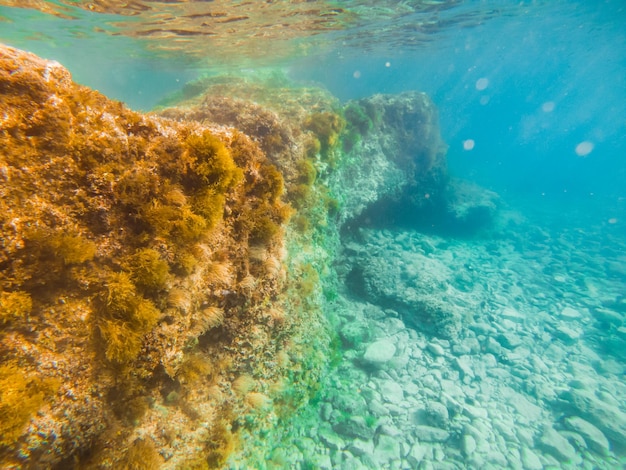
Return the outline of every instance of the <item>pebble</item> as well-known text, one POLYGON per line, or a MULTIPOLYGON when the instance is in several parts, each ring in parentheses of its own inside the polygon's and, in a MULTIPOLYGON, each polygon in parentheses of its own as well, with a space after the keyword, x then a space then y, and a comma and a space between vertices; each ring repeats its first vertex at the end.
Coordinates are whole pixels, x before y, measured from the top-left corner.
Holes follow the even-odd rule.
POLYGON ((386 380, 381 383, 379 389, 382 399, 387 402, 394 404, 399 404, 404 398, 404 393, 401 386, 397 382, 390 380, 386 380))
POLYGON ((436 343, 430 343, 428 344, 427 349, 429 352, 435 356, 444 356, 445 352, 442 346, 436 343))
POLYGON ((347 450, 351 452, 354 456, 359 457, 365 454, 372 454, 374 450, 374 446, 373 441, 360 439, 356 438, 358 439, 353 439, 347 449, 347 450))
POLYGON ((610 453, 610 445, 608 440, 604 434, 597 427, 577 416, 573 416, 566 418, 564 422, 566 427, 580 434, 591 449, 603 456, 608 456, 610 453))
POLYGON ((472 456, 477 446, 476 442, 474 438, 471 434, 464 434, 462 438, 461 445, 461 450, 463 454, 466 458, 472 456))
POLYGON ((318 432, 318 436, 321 442, 323 442, 329 449, 334 450, 342 449, 344 445, 343 440, 335 433, 328 429, 320 429, 318 432))
POLYGON ((573 463, 575 464, 580 462, 580 457, 573 446, 568 441, 568 440, 551 427, 546 426, 540 438, 539 442, 542 447, 563 463, 573 463))
POLYGON ((383 339, 370 344, 365 351, 363 358, 364 361, 370 364, 379 366, 384 364, 393 358, 396 352, 396 347, 389 339, 383 339))
POLYGON ((557 337, 570 343, 576 341, 582 335, 582 331, 576 328, 576 329, 564 324, 560 324, 556 329, 555 333, 557 337))
POLYGON ((445 429, 448 425, 449 417, 449 413, 447 408, 442 403, 431 401, 429 401, 426 406, 425 411, 426 418, 429 424, 435 427, 445 429))
POLYGON ((540 459, 535 452, 525 447, 522 447, 521 452, 521 456, 522 464, 525 470, 543 470, 544 467, 540 459))
POLYGON ((569 307, 566 307, 561 310, 560 315, 563 318, 573 320, 578 319, 582 317, 582 314, 577 310, 573 308, 569 307))
POLYGON ((397 438, 386 435, 378 435, 378 440, 373 453, 374 460, 378 462, 380 468, 384 465, 396 460, 400 460, 401 456, 400 447, 400 443, 397 438))
POLYGON ((417 425, 415 428, 415 434, 420 441, 433 442, 444 442, 448 440, 451 434, 446 430, 430 426, 422 425, 417 425))

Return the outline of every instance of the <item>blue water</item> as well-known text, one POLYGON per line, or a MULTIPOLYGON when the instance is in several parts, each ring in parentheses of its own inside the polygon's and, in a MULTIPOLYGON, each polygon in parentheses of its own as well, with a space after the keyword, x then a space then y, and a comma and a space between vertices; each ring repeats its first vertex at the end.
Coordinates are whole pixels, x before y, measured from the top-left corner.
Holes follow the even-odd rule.
MULTIPOLYGON (((401 27, 392 35, 384 35, 390 24, 375 17, 357 29, 322 34, 324 47, 257 65, 258 71, 279 68, 296 81, 325 87, 342 102, 379 93, 392 94, 413 90, 425 91, 437 105, 450 173, 500 194, 507 222, 484 239, 448 239, 440 234, 424 234, 401 227, 376 227, 348 235, 348 241, 369 254, 341 260, 358 270, 384 259, 388 265, 402 264, 416 254, 452 272, 445 281, 461 293, 456 300, 477 296, 468 337, 482 343, 470 354, 457 354, 467 343, 438 342, 401 325, 404 319, 391 305, 372 305, 372 298, 355 299, 348 285, 338 305, 337 330, 342 331, 359 322, 372 332, 365 343, 384 337, 385 329, 393 329, 394 341, 412 340, 406 360, 423 374, 412 376, 422 391, 415 391, 415 403, 432 399, 425 376, 442 369, 439 379, 473 390, 464 395, 472 410, 483 405, 479 400, 504 400, 512 408, 516 392, 544 408, 532 411, 574 441, 563 422, 570 413, 584 414, 580 406, 573 411, 566 405, 576 399, 584 367, 605 405, 626 416, 624 306, 626 290, 626 3, 618 0, 582 1, 469 1, 426 17, 441 20, 429 34, 406 27, 424 16, 408 14, 395 19, 401 27), (500 342, 520 340, 526 349, 552 365, 532 370, 525 361, 520 368, 485 337, 497 333, 500 342), (448 373, 459 368, 458 357, 470 357, 480 379, 470 383, 448 373), (475 18, 467 24, 446 22, 456 11, 475 18), (581 339, 561 327, 571 319, 581 339), (514 328, 515 336, 502 341, 507 328, 514 328), (606 320, 607 310, 623 318, 606 320), (359 47, 360 33, 371 39, 359 47)), ((207 59, 155 53, 141 40, 95 32, 94 27, 115 29, 116 18, 75 11, 78 20, 54 18, 42 13, 0 6, 0 15, 11 20, 0 24, 0 40, 61 62, 73 73, 74 79, 138 110, 149 110, 195 77, 220 72, 248 73, 256 69, 245 60, 224 64, 207 53, 207 59)), ((324 468, 332 457, 332 468, 457 468, 465 456, 470 468, 517 468, 515 457, 503 452, 472 461, 460 434, 452 436, 449 446, 434 444, 428 450, 422 467, 405 458, 409 466, 381 466, 380 460, 355 459, 359 448, 345 462, 320 429, 334 418, 328 407, 339 414, 344 399, 359 397, 345 407, 363 408, 395 379, 400 384, 412 372, 368 375, 355 366, 366 345, 350 346, 324 385, 326 389, 293 429, 293 452, 301 452, 301 468, 324 468), (445 465, 448 452, 454 464, 445 465)), ((526 468, 621 468, 626 438, 611 436, 614 455, 596 454, 578 467, 552 447, 546 432, 526 447, 545 453, 541 466, 533 467, 526 458, 526 468)), ((518 419, 522 435, 535 424, 524 421, 524 412, 516 408, 509 419, 518 419)), ((597 425, 605 410, 591 409, 585 417, 597 425)), ((400 428, 402 423, 392 409, 387 425, 400 428)), ((371 2, 338 2, 354 8, 371 2)), ((398 2, 374 2, 393 7, 398 2)))
MULTIPOLYGON (((425 90, 438 105, 443 136, 449 147, 448 158, 453 171, 473 178, 499 191, 537 195, 543 193, 553 197, 567 191, 581 197, 591 194, 618 197, 624 195, 626 114, 626 9, 622 2, 569 2, 530 3, 514 16, 502 15, 473 28, 443 31, 433 42, 413 51, 398 50, 377 56, 355 54, 341 60, 335 50, 320 59, 306 60, 295 66, 294 76, 318 80, 344 100, 380 93, 394 93, 412 89, 425 90), (576 146, 585 140, 594 143, 594 151, 583 158, 574 153, 576 146), (472 151, 464 151, 462 143, 468 139, 476 141, 472 151), (489 80, 486 88, 478 90, 476 84, 481 79, 489 80)), ((508 2, 480 2, 478 9, 501 5, 508 2)))

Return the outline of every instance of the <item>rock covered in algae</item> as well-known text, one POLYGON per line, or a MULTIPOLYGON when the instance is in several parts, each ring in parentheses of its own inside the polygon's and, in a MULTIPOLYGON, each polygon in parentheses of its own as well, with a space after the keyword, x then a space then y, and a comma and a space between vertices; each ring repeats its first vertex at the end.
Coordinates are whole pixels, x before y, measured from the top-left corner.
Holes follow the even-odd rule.
POLYGON ((323 90, 278 82, 251 83, 244 80, 219 79, 198 84, 203 93, 157 115, 137 114, 89 89, 74 84, 63 66, 8 47, 0 48, 0 222, 2 242, 0 254, 1 396, 0 462, 6 467, 29 467, 168 468, 223 467, 237 447, 256 454, 244 465, 264 465, 274 446, 280 446, 280 425, 317 389, 331 335, 320 310, 338 288, 331 268, 341 227, 379 199, 397 193, 400 186, 434 192, 445 182, 445 165, 433 105, 422 93, 375 97, 343 106, 323 90), (26 405, 16 413, 15 402, 26 405))
POLYGON ((75 83, 61 65, 9 47, 0 46, 0 339, 0 465, 4 468, 44 468, 76 465, 121 468, 139 453, 150 453, 150 461, 176 468, 190 455, 200 454, 200 461, 221 465, 235 446, 234 420, 246 405, 229 388, 244 361, 252 371, 267 370, 267 381, 279 375, 277 343, 270 340, 279 328, 289 328, 289 317, 268 314, 270 302, 285 289, 282 264, 284 224, 291 210, 282 201, 283 177, 258 146, 245 135, 230 128, 172 121, 127 110, 123 105, 75 83))

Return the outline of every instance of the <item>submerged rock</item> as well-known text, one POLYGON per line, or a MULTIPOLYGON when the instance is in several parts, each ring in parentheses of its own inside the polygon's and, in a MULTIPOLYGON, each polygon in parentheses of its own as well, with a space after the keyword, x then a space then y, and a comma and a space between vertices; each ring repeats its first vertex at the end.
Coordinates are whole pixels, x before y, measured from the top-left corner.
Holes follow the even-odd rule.
POLYGON ((363 360, 368 364, 372 365, 381 366, 392 359, 396 352, 396 347, 390 340, 385 339, 374 342, 368 346, 363 356, 363 360))
MULTIPOLYGON (((221 466, 235 449, 235 433, 225 417, 268 408, 267 383, 282 377, 291 359, 273 340, 278 328, 287 328, 297 335, 310 330, 303 344, 318 344, 319 354, 298 376, 314 382, 323 358, 325 336, 315 308, 306 313, 307 323, 298 323, 296 311, 286 316, 278 298, 285 293, 284 225, 292 212, 283 199, 284 175, 251 138, 233 129, 207 122, 177 121, 131 111, 97 92, 73 83, 70 73, 59 64, 7 46, 0 46, 0 239, 0 337, 0 414, 0 467, 26 464, 31 468, 63 466, 82 455, 123 468, 137 451, 149 456, 145 464, 156 469, 167 455, 171 465, 192 466, 187 460, 202 459, 221 466)), ((313 296, 320 281, 312 267, 301 277, 309 282, 296 288, 313 296)), ((288 161, 283 167, 296 173, 288 161)))

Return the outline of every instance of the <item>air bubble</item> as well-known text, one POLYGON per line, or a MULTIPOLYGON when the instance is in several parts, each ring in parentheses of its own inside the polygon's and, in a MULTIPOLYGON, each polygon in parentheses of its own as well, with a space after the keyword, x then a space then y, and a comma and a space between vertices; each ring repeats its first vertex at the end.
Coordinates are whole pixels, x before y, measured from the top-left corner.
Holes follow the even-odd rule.
POLYGON ((583 157, 588 155, 592 152, 594 148, 594 144, 592 142, 588 141, 583 141, 576 146, 575 151, 575 152, 578 156, 583 157))
POLYGON ((468 151, 472 150, 475 146, 475 141, 472 139, 468 139, 463 141, 463 146, 464 150, 468 151))
POLYGON ((484 90, 488 87, 489 83, 489 80, 486 78, 481 78, 477 80, 475 85, 476 89, 480 91, 484 90))

